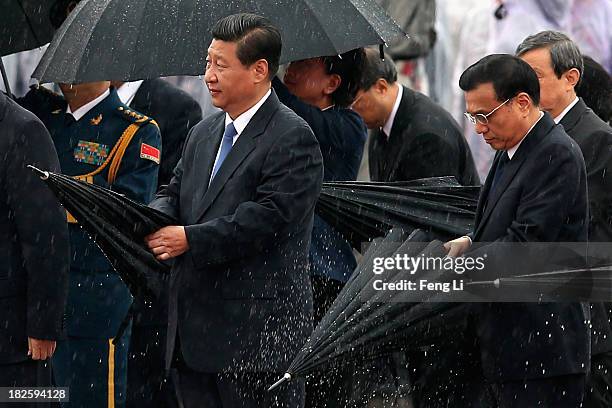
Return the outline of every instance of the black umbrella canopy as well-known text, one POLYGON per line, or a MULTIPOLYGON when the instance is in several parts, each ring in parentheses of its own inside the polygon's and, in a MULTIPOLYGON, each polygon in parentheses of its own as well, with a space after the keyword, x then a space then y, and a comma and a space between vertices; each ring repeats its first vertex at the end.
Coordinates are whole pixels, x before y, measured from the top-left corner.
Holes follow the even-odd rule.
POLYGON ((65 175, 42 171, 31 166, 33 170, 37 172, 55 194, 60 202, 74 217, 101 249, 119 275, 135 297, 152 301, 159 293, 159 274, 168 273, 170 268, 157 260, 144 244, 144 237, 164 226, 172 225, 175 221, 161 212, 135 202, 113 191, 77 180, 65 175))
POLYGON ((268 17, 281 31, 283 42, 282 62, 287 62, 316 56, 335 55, 362 46, 380 44, 405 35, 380 6, 372 0, 163 0, 87 0, 80 3, 60 29, 33 75, 42 82, 76 83, 100 80, 121 80, 126 81, 176 75, 199 75, 204 73, 207 49, 212 39, 211 29, 215 22, 228 15, 241 12, 249 12, 268 17))
POLYGON ((46 1, 40 0, 0 0, 0 57, 14 53, 31 49, 41 46, 51 41, 54 31, 49 18, 51 8, 54 2, 50 0, 46 1))
POLYGON ((323 219, 343 234, 353 247, 359 250, 362 242, 367 242, 377 237, 384 236, 391 228, 398 227, 408 230, 419 228, 429 232, 431 238, 445 240, 469 233, 472 230, 480 187, 476 186, 460 186, 453 177, 436 177, 404 182, 387 183, 375 182, 334 182, 324 183, 316 210, 323 219))

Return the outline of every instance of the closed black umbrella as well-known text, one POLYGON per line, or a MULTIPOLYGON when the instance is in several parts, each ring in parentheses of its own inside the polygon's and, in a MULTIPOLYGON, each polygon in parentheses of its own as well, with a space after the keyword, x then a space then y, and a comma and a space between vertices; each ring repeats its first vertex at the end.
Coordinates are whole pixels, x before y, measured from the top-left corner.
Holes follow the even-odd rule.
POLYGON ((126 81, 175 75, 199 75, 204 73, 208 45, 212 39, 211 29, 215 22, 228 15, 241 12, 252 12, 268 18, 281 30, 283 42, 282 61, 286 62, 324 55, 337 55, 360 46, 382 44, 404 34, 380 6, 371 0, 162 0, 97 0, 81 2, 60 29, 33 75, 42 82, 55 82, 74 83, 101 80, 121 80, 126 81))
POLYGON ((120 194, 93 184, 89 184, 64 175, 47 172, 28 166, 39 173, 61 203, 74 217, 101 249, 129 289, 134 297, 153 299, 159 294, 159 274, 168 273, 170 268, 157 260, 144 243, 145 236, 165 226, 175 223, 173 219, 158 211, 133 201, 120 194))
MULTIPOLYGON (((463 307, 460 303, 444 302, 445 297, 423 299, 423 293, 410 294, 405 292, 376 291, 372 283, 379 277, 372 273, 372 260, 378 257, 392 257, 396 254, 435 256, 442 256, 446 253, 440 241, 426 242, 428 235, 416 229, 409 236, 401 228, 392 229, 383 239, 376 239, 371 245, 353 274, 326 314, 289 367, 284 377, 271 387, 272 389, 283 381, 303 376, 326 367, 342 364, 352 360, 361 360, 375 358, 397 350, 405 349, 429 343, 434 335, 443 337, 445 333, 457 331, 456 326, 464 324, 461 320, 453 319, 447 316, 456 316, 456 309, 463 307)), ((393 276, 402 272, 388 270, 386 277, 386 281, 393 281, 393 276)))
POLYGON ((404 182, 387 183, 377 182, 334 182, 324 183, 317 205, 316 211, 325 221, 336 228, 356 249, 360 249, 361 243, 370 241, 374 238, 384 236, 391 228, 400 227, 406 230, 421 229, 429 232, 431 238, 445 240, 467 234, 472 230, 480 187, 476 186, 460 186, 453 177, 437 177, 404 182))

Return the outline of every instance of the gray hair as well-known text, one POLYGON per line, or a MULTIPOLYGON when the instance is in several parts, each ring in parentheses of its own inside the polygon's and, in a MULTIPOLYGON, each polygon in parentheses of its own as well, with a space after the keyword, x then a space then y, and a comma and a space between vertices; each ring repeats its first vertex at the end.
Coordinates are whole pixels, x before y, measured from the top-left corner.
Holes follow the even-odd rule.
POLYGON ((583 69, 583 59, 580 51, 577 45, 566 35, 557 31, 543 31, 527 37, 516 49, 516 55, 520 56, 531 50, 543 48, 548 48, 550 53, 553 69, 558 78, 564 73, 571 69, 576 68, 582 77, 583 69))
POLYGON ((363 74, 361 80, 360 89, 366 91, 376 83, 381 78, 386 80, 390 84, 397 82, 397 73, 395 65, 392 59, 388 54, 384 54, 384 60, 380 58, 380 53, 377 49, 371 48, 365 48, 365 65, 363 74))

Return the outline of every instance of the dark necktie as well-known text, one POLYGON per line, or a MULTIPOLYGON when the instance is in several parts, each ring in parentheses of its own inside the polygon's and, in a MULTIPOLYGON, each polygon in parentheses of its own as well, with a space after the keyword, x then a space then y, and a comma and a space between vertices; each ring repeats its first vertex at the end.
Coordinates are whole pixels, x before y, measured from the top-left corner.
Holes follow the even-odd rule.
POLYGON ((229 153, 233 145, 233 139, 237 134, 237 132, 232 121, 232 123, 228 124, 225 130, 222 140, 221 147, 218 159, 214 166, 211 176, 211 182, 215 176, 222 164, 225 159, 229 153))
POLYGON ((500 181, 508 162, 510 161, 510 159, 507 152, 505 150, 501 155, 496 167, 493 180, 491 186, 489 195, 491 195, 494 191, 498 185, 499 181, 500 181))

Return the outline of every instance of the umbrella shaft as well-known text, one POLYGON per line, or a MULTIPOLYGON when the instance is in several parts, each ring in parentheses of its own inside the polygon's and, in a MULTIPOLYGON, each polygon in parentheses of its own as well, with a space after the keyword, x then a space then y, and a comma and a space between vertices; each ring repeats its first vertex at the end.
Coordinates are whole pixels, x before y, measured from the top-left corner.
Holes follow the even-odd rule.
POLYGON ((10 87, 7 74, 1 57, 0 58, 0 70, 3 80, 6 92, 9 97, 9 98, 13 99, 13 96, 10 87))

